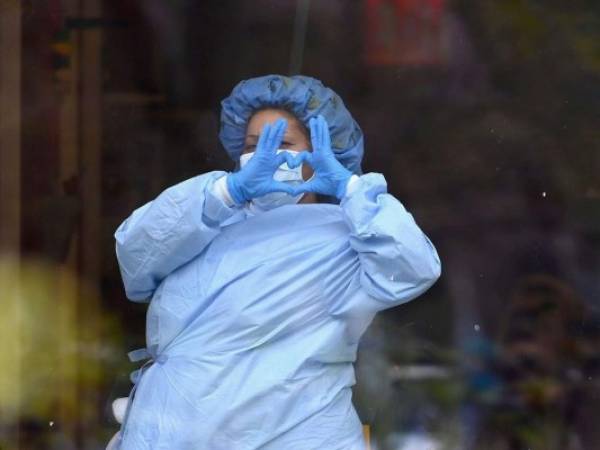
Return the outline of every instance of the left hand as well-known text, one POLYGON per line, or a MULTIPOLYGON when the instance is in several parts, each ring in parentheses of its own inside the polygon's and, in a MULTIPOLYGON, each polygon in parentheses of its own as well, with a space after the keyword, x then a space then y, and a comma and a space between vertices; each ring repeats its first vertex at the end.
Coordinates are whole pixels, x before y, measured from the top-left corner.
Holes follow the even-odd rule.
POLYGON ((294 196, 300 193, 311 192, 334 196, 341 200, 345 194, 347 185, 352 173, 343 166, 336 158, 331 148, 331 139, 327 122, 320 114, 315 118, 311 118, 309 122, 311 136, 312 152, 303 152, 294 159, 297 164, 305 162, 311 166, 315 172, 313 179, 295 188, 294 196))

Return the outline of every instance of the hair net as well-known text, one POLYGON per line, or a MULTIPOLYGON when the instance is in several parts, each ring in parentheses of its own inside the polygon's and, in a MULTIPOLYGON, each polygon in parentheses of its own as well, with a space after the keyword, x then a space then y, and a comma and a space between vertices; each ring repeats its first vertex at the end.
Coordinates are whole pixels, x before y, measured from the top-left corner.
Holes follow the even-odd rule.
POLYGON ((337 159, 347 168, 354 173, 361 174, 361 162, 363 155, 363 135, 362 131, 347 109, 339 96, 332 90, 324 86, 321 81, 307 76, 294 76, 268 75, 242 81, 236 85, 229 96, 222 101, 220 139, 230 157, 237 162, 243 150, 247 125, 249 119, 254 111, 265 106, 284 107, 292 112, 307 126, 310 119, 320 114, 327 120, 331 134, 332 148, 337 159))

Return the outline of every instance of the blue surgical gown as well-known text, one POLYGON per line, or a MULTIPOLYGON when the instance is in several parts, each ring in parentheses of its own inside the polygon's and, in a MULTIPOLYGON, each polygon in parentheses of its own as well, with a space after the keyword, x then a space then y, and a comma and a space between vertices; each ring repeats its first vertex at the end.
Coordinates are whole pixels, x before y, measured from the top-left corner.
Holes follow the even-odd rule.
POLYGON ((388 193, 384 176, 376 173, 361 175, 357 188, 339 204, 297 204, 284 206, 250 217, 244 208, 230 208, 213 193, 212 186, 226 172, 216 171, 194 177, 165 190, 154 200, 137 209, 115 232, 117 256, 127 297, 134 301, 148 301, 145 342, 154 362, 142 372, 122 434, 122 450, 365 450, 361 424, 351 401, 357 344, 376 312, 409 301, 427 290, 440 275, 440 260, 433 245, 400 202, 388 193))

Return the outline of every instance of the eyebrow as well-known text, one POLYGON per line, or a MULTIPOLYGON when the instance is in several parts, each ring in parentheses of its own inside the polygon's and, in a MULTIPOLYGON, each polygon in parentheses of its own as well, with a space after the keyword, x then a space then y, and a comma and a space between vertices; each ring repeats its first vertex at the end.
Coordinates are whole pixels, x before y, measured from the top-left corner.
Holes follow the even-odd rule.
MULTIPOLYGON (((257 140, 258 140, 259 136, 260 135, 250 134, 245 137, 247 138, 251 138, 257 140)), ((287 132, 283 137, 283 140, 287 140, 292 139, 292 135, 291 137, 287 132)))

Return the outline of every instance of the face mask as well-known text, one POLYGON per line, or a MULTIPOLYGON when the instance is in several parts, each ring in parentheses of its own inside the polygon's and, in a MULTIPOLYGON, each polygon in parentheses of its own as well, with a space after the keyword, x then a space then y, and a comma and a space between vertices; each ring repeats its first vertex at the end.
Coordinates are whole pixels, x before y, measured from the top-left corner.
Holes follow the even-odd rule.
MULTIPOLYGON (((284 192, 274 192, 252 199, 247 206, 248 210, 252 213, 256 213, 273 209, 285 205, 298 203, 304 194, 300 194, 296 196, 292 196, 284 192)), ((285 163, 277 168, 273 176, 273 180, 280 181, 295 186, 301 185, 304 181, 302 177, 302 165, 292 169, 285 163)), ((242 154, 240 157, 240 167, 243 167, 253 155, 254 152, 242 154)), ((296 156, 300 152, 289 150, 278 149, 277 153, 286 151, 296 156)))

